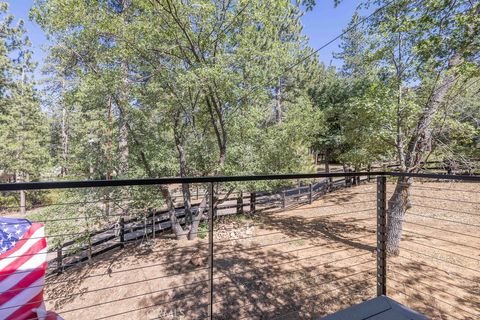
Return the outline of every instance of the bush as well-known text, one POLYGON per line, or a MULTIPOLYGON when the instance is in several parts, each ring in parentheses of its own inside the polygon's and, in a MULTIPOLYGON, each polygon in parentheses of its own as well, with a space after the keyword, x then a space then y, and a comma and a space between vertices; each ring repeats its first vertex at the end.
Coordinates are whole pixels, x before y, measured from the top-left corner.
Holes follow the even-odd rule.
POLYGON ((208 231, 209 227, 208 228, 208 223, 204 222, 202 222, 199 224, 198 231, 198 237, 201 239, 205 239, 207 236, 208 235, 208 231))
POLYGON ((11 194, 9 195, 1 195, 0 198, 0 211, 10 211, 17 210, 19 206, 19 198, 16 196, 11 194))

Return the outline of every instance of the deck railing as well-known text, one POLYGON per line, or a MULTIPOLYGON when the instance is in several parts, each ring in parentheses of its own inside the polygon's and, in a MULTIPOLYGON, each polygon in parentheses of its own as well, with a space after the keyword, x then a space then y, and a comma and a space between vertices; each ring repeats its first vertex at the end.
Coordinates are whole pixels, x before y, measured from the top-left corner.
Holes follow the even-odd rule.
MULTIPOLYGON (((51 182, 0 184, 2 195, 25 191, 54 194, 56 198, 46 207, 38 207, 28 212, 25 218, 43 223, 46 227, 48 271, 45 288, 45 304, 66 318, 117 319, 182 319, 301 318, 322 316, 381 294, 389 295, 433 318, 441 314, 444 319, 479 319, 480 271, 480 177, 433 174, 410 174, 394 172, 354 172, 280 175, 51 182), (208 209, 201 218, 196 240, 176 240, 172 234, 170 214, 165 209, 158 187, 166 185, 178 189, 185 183, 191 184, 193 212, 204 196, 208 198, 208 209), (410 189, 411 208, 406 213, 399 256, 387 256, 386 249, 388 202, 398 177, 413 177, 410 189)), ((183 195, 176 192, 176 215, 183 226, 186 222, 183 195)))

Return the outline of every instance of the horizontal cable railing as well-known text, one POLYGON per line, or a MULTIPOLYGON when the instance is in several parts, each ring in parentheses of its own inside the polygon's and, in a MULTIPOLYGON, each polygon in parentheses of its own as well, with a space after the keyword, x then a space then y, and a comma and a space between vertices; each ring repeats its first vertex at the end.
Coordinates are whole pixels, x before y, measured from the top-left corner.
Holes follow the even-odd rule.
POLYGON ((457 180, 445 183, 417 177, 410 187, 411 208, 405 214, 402 237, 398 256, 388 257, 388 294, 403 303, 432 317, 442 314, 442 319, 480 319, 480 303, 478 285, 480 278, 480 213, 480 183, 471 183, 477 180, 457 180))
MULTIPOLYGON (((3 222, 5 227, 18 229, 21 224, 42 223, 47 234, 30 237, 32 242, 46 238, 47 248, 41 252, 20 251, 0 260, 5 264, 10 259, 44 259, 47 266, 45 284, 25 283, 9 287, 0 285, 0 296, 15 296, 25 290, 44 288, 43 302, 65 318, 118 319, 147 318, 209 319, 306 318, 323 316, 384 293, 432 318, 439 312, 453 319, 467 319, 479 317, 478 289, 480 264, 480 200, 476 196, 480 190, 480 177, 439 174, 415 174, 395 172, 325 173, 224 177, 174 178, 123 180, 42 182, 11 184, 0 184, 1 195, 15 195, 20 191, 43 193, 54 199, 29 205, 24 221, 3 222), (409 204, 403 221, 399 255, 387 255, 388 203, 398 179, 412 179, 408 192, 409 204), (168 198, 160 191, 168 185, 168 198), (183 184, 188 185, 189 193, 182 189, 183 184), (263 189, 255 186, 261 180, 263 189)), ((19 206, 7 205, 2 208, 4 217, 18 217, 19 206)), ((19 269, 9 275, 21 279, 33 271, 19 269)), ((0 313, 25 306, 20 303, 1 307, 0 313)))

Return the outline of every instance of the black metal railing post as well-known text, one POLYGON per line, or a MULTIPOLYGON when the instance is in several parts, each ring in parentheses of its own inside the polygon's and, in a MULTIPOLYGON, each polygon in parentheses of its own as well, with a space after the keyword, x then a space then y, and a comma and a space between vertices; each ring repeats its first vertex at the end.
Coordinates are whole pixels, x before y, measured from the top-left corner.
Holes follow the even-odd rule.
POLYGON ((386 295, 386 227, 387 208, 386 203, 386 176, 378 176, 377 179, 377 296, 386 295))
POLYGON ((209 201, 208 220, 209 229, 208 248, 208 257, 209 277, 209 281, 208 286, 209 290, 208 295, 208 319, 212 320, 213 316, 213 281, 214 277, 213 272, 213 231, 214 223, 213 225, 214 211, 214 188, 213 183, 209 183, 208 190, 209 201))

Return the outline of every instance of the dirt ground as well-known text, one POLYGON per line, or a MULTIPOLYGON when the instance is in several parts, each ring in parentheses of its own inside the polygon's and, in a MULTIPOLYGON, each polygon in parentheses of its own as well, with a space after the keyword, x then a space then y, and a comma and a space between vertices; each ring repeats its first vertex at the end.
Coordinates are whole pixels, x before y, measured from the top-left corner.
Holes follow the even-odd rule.
MULTIPOLYGON (((374 297, 376 293, 376 259, 375 255, 376 235, 376 185, 371 183, 330 193, 310 205, 300 205, 283 210, 275 209, 265 210, 252 217, 238 217, 215 221, 213 309, 215 319, 307 319, 325 315, 374 297)), ((47 307, 59 313, 66 319, 203 319, 207 317, 209 298, 207 251, 208 239, 180 242, 167 235, 154 241, 133 244, 122 250, 104 256, 89 264, 47 279, 46 294, 47 307), (202 265, 192 265, 192 257, 202 265)), ((480 185, 466 183, 416 182, 411 191, 413 205, 406 215, 400 256, 388 258, 388 295, 433 319, 480 319, 480 185)), ((388 184, 388 191, 393 191, 393 184, 388 184)))

